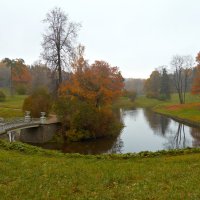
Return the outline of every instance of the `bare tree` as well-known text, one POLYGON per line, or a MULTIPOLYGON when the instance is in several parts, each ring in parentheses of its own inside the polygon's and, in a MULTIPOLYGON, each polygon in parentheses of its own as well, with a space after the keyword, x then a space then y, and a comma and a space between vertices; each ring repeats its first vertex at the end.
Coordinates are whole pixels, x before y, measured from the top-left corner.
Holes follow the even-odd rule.
POLYGON ((48 26, 46 32, 43 36, 43 40, 42 45, 43 49, 42 56, 43 58, 47 63, 49 65, 55 70, 58 77, 58 86, 62 81, 62 71, 65 67, 69 67, 70 60, 73 56, 74 52, 74 48, 77 36, 77 33, 81 25, 79 23, 75 23, 70 21, 67 14, 59 8, 56 7, 48 13, 47 13, 46 17, 43 21, 48 24, 48 26))
POLYGON ((179 99, 180 103, 183 104, 185 103, 185 96, 188 85, 188 80, 191 69, 194 63, 194 62, 193 58, 189 55, 187 56, 183 56, 177 55, 172 57, 171 65, 174 71, 174 82, 177 93, 178 91, 179 99))

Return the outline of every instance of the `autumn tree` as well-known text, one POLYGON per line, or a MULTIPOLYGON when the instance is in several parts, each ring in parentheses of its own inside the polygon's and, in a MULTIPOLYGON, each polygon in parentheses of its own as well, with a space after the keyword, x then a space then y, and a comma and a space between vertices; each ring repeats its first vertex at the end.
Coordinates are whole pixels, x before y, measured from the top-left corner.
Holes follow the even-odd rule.
POLYGON ((180 103, 183 104, 185 103, 185 96, 188 85, 188 80, 190 72, 194 62, 193 63, 193 58, 190 56, 183 56, 177 55, 172 58, 171 65, 174 71, 174 77, 173 75, 174 81, 174 83, 176 90, 178 93, 180 103))
POLYGON ((94 61, 96 62, 89 67, 82 59, 78 59, 80 60, 74 68, 74 72, 71 76, 71 79, 67 81, 62 85, 61 90, 61 94, 66 94, 70 96, 75 96, 83 101, 87 101, 100 108, 103 105, 112 103, 114 99, 115 99, 121 95, 122 89, 124 87, 123 78, 120 72, 117 67, 111 67, 107 62, 101 61, 94 61))
POLYGON ((30 82, 31 80, 31 75, 28 67, 27 67, 22 59, 16 59, 15 61, 15 65, 12 72, 13 72, 12 79, 12 81, 16 84, 26 84, 30 82))
POLYGON ((192 94, 200 94, 200 52, 199 52, 196 58, 197 65, 195 71, 196 71, 192 86, 192 91, 191 89, 192 94))
POLYGON ((42 44, 43 50, 42 56, 43 58, 47 63, 49 65, 56 71, 56 75, 58 75, 58 85, 61 84, 62 80, 62 71, 67 65, 69 68, 69 64, 74 54, 74 48, 77 36, 77 33, 80 27, 80 23, 71 22, 68 16, 64 11, 59 8, 56 7, 48 13, 47 14, 45 20, 44 18, 44 23, 46 23, 48 27, 47 28, 46 32, 43 36, 43 40, 42 44))
POLYGON ((13 89, 14 89, 13 85, 15 85, 15 87, 20 84, 26 84, 30 82, 31 80, 31 75, 28 68, 25 64, 24 60, 19 58, 20 59, 12 59, 6 58, 1 61, 6 64, 10 69, 10 91, 12 96, 13 94, 13 89))
POLYGON ((70 79, 63 82, 60 88, 60 97, 57 101, 55 108, 56 112, 63 124, 67 130, 67 138, 74 141, 93 138, 101 137, 118 133, 121 129, 122 125, 117 118, 110 107, 110 104, 118 97, 122 94, 122 90, 124 86, 123 79, 119 70, 117 67, 111 67, 107 62, 101 61, 95 61, 95 63, 90 66, 83 57, 84 48, 79 47, 76 56, 76 58, 73 63, 73 72, 70 77, 70 79))
POLYGON ((0 87, 9 87, 10 85, 10 70, 6 65, 5 63, 1 62, 0 63, 0 87))
POLYGON ((197 68, 196 71, 196 75, 193 81, 192 90, 191 89, 192 94, 200 94, 200 66, 195 67, 197 68))
POLYGON ((10 67, 10 95, 13 95, 13 90, 12 75, 12 70, 15 65, 15 61, 8 58, 4 58, 2 61, 3 64, 4 62, 9 69, 10 67))
POLYGON ((153 98, 157 98, 159 97, 160 89, 160 80, 161 76, 158 70, 154 70, 151 74, 150 77, 151 78, 149 78, 145 81, 144 88, 145 92, 147 97, 153 98))

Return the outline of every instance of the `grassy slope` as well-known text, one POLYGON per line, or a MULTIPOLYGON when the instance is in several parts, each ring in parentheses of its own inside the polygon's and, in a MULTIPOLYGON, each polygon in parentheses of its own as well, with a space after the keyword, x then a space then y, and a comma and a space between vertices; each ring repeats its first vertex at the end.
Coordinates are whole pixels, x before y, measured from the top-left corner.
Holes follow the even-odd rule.
MULTIPOLYGON (((200 154, 199 150, 191 150, 199 152, 182 155, 182 150, 175 156, 170 155, 170 152, 163 156, 155 154, 150 154, 150 157, 145 158, 144 154, 116 156, 112 155, 108 156, 81 156, 73 154, 66 155, 56 152, 51 152, 43 150, 23 144, 17 143, 11 144, 0 141, 0 199, 93 199, 159 199, 200 199, 200 191, 198 187, 200 183, 199 175, 200 171, 200 154), (141 157, 136 155, 143 155, 141 157)), ((160 105, 160 109, 166 106, 170 106, 178 102, 176 96, 173 96, 171 101, 167 102, 161 102, 156 100, 139 97, 135 104, 138 106, 153 107, 160 105)), ((20 108, 22 104, 22 97, 15 97, 0 104, 3 108, 8 107, 13 111, 13 108, 20 108)), ((122 99, 124 104, 130 100, 122 99)), ((133 103, 129 102, 131 108, 133 103)), ((193 102, 198 101, 193 99, 193 102)))
POLYGON ((19 117, 23 116, 22 107, 23 101, 26 96, 24 95, 16 95, 12 96, 8 96, 6 97, 6 101, 2 102, 0 102, 0 117, 7 118, 19 117))
POLYGON ((34 147, 17 143, 9 145, 3 142, 0 146, 0 199, 66 199, 118 199, 122 200, 137 199, 200 199, 200 191, 198 186, 200 183, 199 175, 200 171, 200 153, 189 154, 172 156, 172 155, 159 156, 148 158, 143 157, 145 156, 129 158, 125 156, 83 156, 72 154, 65 155, 60 153, 56 153, 47 151, 34 147))
POLYGON ((186 100, 186 104, 182 104, 182 105, 179 104, 177 95, 173 95, 171 101, 166 103, 163 103, 154 107, 153 110, 159 113, 167 115, 189 123, 193 123, 198 125, 200 121, 200 97, 188 94, 187 93, 186 100))

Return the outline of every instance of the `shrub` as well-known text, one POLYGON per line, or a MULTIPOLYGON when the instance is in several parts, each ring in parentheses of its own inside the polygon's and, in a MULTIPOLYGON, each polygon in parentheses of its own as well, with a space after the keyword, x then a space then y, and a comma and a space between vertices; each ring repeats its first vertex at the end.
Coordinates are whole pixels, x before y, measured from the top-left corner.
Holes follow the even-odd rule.
POLYGON ((159 94, 157 93, 152 92, 148 92, 146 95, 147 98, 153 98, 157 99, 159 96, 159 94))
POLYGON ((6 97, 7 96, 3 93, 5 92, 0 91, 0 102, 1 102, 5 101, 6 97))
POLYGON ((34 91, 32 95, 28 96, 24 101, 23 106, 23 111, 27 111, 25 110, 31 111, 31 116, 34 117, 40 117, 40 113, 42 112, 46 112, 46 115, 48 115, 51 108, 52 103, 50 94, 49 94, 47 90, 42 88, 40 88, 35 91, 34 91))
POLYGON ((158 99, 162 101, 165 101, 170 99, 170 96, 168 96, 165 94, 160 94, 159 98, 158 99))
POLYGON ((27 89, 25 85, 18 85, 17 87, 16 85, 16 90, 17 94, 21 95, 25 95, 27 93, 27 89))
POLYGON ((135 91, 126 91, 128 90, 124 91, 124 95, 130 99, 131 101, 135 101, 137 94, 135 91))
POLYGON ((66 133, 67 138, 72 141, 76 141, 89 139, 107 136, 110 136, 118 134, 122 127, 122 125, 111 110, 108 108, 103 108, 99 109, 90 104, 86 102, 82 102, 78 100, 72 100, 62 99, 57 102, 56 109, 55 109, 62 122, 68 129, 66 133))

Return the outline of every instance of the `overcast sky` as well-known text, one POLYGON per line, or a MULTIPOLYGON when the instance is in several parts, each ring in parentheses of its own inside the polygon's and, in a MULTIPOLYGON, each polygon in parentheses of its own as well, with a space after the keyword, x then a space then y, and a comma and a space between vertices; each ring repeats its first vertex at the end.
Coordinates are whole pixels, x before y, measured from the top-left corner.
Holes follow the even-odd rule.
POLYGON ((45 26, 42 22, 47 12, 56 6, 62 8, 69 16, 72 21, 83 23, 79 34, 78 41, 86 47, 86 57, 91 63, 95 60, 104 60, 108 62, 113 66, 118 66, 124 77, 147 78, 154 69, 163 65, 169 65, 172 56, 176 54, 184 55, 191 54, 194 58, 200 49, 200 0, 0 0, 0 59, 5 57, 14 58, 23 58, 28 65, 39 59, 41 48, 42 35, 45 26))

